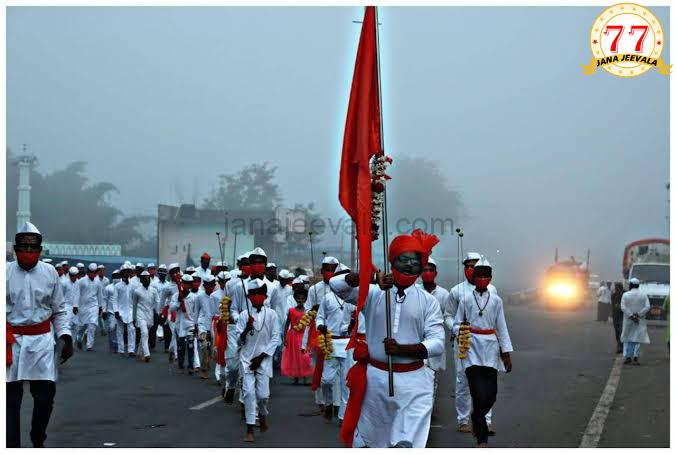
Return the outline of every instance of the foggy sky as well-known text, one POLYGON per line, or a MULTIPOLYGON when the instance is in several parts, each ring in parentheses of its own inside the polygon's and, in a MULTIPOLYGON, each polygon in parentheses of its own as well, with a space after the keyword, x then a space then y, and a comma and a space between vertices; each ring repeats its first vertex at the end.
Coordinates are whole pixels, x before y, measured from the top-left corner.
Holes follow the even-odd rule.
MULTIPOLYGON (((363 7, 213 8, 84 8, 10 7, 7 11, 7 141, 16 153, 24 142, 39 157, 41 171, 54 170, 74 160, 88 160, 91 179, 112 181, 121 191, 114 200, 126 214, 156 214, 157 203, 201 202, 220 174, 235 171, 257 159, 278 166, 278 179, 286 204, 314 202, 324 215, 342 215, 337 199, 338 171, 346 109, 360 25, 363 7)), ((465 249, 486 253, 494 262, 497 287, 531 286, 559 246, 560 256, 581 258, 590 247, 593 271, 603 278, 619 279, 623 244, 642 237, 667 236, 667 183, 669 176, 669 79, 653 70, 635 79, 619 79, 603 71, 584 77, 580 66, 589 62, 588 32, 601 7, 451 7, 425 8, 381 7, 380 12, 385 147, 390 155, 424 156, 436 160, 454 188, 461 193, 469 218, 456 222, 465 229, 465 249)), ((668 8, 651 7, 669 37, 668 8)), ((456 237, 443 237, 444 245, 455 245, 456 237)), ((431 193, 428 203, 445 204, 431 193)), ((669 42, 662 56, 668 60, 669 42)))

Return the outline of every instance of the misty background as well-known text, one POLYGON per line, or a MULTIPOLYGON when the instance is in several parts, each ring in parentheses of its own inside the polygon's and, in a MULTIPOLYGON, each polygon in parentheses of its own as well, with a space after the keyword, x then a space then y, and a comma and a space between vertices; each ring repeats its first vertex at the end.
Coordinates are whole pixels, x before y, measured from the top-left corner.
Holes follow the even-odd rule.
MULTIPOLYGON (((206 203, 218 189, 221 175, 233 175, 250 165, 268 163, 283 206, 303 204, 325 219, 344 217, 337 195, 342 136, 359 31, 364 7, 90 7, 7 7, 7 146, 10 153, 19 154, 23 143, 40 160, 35 172, 46 179, 41 191, 33 184, 31 213, 60 199, 63 207, 41 216, 79 226, 70 241, 81 241, 96 217, 123 237, 135 236, 135 247, 152 247, 157 204, 206 203), (97 184, 99 199, 116 211, 103 217, 77 208, 87 204, 75 195, 97 184), (71 190, 55 191, 48 178, 74 164, 81 173, 71 190)), ((535 285, 559 247, 560 256, 582 259, 591 248, 591 273, 619 281, 624 244, 643 237, 668 237, 669 123, 669 78, 652 71, 633 79, 616 78, 603 71, 583 77, 581 65, 590 62, 589 29, 602 7, 380 7, 379 11, 385 148, 394 159, 389 187, 390 225, 402 217, 447 217, 465 232, 464 249, 485 253, 493 263, 496 287, 511 290, 535 285)), ((456 236, 446 233, 434 255, 455 272, 456 236)), ((16 228, 9 220, 17 191, 7 168, 8 240, 16 228)), ((651 7, 669 37, 668 8, 651 7)), ((347 238, 324 233, 323 243, 334 246, 347 238)), ((38 225, 49 241, 50 225, 38 225)), ((669 41, 662 54, 668 61, 669 41)))

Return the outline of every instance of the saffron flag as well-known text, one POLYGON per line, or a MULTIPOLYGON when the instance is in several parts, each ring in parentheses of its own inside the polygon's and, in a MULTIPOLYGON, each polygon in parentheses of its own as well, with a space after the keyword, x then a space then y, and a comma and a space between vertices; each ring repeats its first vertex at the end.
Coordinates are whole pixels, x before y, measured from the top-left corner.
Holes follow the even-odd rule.
POLYGON ((367 296, 372 270, 371 241, 372 191, 371 187, 370 160, 374 155, 382 153, 381 146, 381 134, 375 8, 369 5, 365 11, 357 53, 346 120, 342 153, 339 187, 339 201, 355 223, 359 256, 359 280, 358 311, 363 305, 367 296))

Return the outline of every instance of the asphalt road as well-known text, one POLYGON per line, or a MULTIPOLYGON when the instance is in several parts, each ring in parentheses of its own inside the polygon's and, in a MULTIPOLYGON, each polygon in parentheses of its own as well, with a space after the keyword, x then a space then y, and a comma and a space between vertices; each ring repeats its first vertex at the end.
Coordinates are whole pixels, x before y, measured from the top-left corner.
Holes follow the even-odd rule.
MULTIPOLYGON (((242 441, 245 429, 237 408, 218 402, 199 410, 189 410, 194 406, 218 396, 219 390, 214 381, 178 374, 169 364, 164 353, 154 353, 150 364, 108 353, 106 337, 96 338, 97 352, 79 352, 61 369, 54 410, 48 432, 47 447, 237 447, 253 446, 242 441)), ((497 434, 488 441, 490 445, 498 447, 577 447, 607 382, 615 356, 612 323, 594 322, 595 312, 547 312, 533 305, 507 307, 507 319, 515 350, 512 358, 514 371, 499 377, 498 399, 494 409, 494 424, 497 434)), ((669 361, 662 328, 649 328, 652 344, 643 347, 642 366, 623 366, 618 387, 598 445, 604 447, 669 447, 669 361)), ((256 434, 256 447, 339 447, 337 421, 328 424, 320 417, 307 416, 314 408, 310 387, 291 384, 288 378, 274 377, 271 388, 269 432, 256 434)), ((450 362, 441 378, 428 447, 472 447, 472 435, 457 432, 453 395, 453 367, 450 362)), ((22 413, 22 443, 28 447, 32 400, 26 388, 22 413)))

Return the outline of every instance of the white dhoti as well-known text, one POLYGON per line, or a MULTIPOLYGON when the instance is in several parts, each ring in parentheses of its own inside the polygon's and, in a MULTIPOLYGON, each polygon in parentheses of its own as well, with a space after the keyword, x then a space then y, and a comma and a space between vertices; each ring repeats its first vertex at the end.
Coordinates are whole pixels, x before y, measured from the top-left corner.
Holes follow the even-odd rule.
POLYGON ((257 414, 264 417, 269 414, 267 405, 270 394, 269 383, 270 378, 266 374, 259 372, 255 373, 249 372, 243 373, 241 399, 244 402, 246 423, 254 426, 257 414))
POLYGON ((225 385, 225 389, 235 389, 236 387, 239 375, 239 366, 238 337, 236 331, 236 324, 228 324, 227 334, 228 340, 225 355, 226 364, 225 369, 226 378, 225 385))
POLYGON ((429 368, 424 366, 414 371, 394 373, 394 387, 396 392, 394 397, 388 397, 388 373, 369 365, 367 369, 367 385, 359 420, 355 433, 353 447, 388 448, 398 445, 402 447, 425 448, 429 432, 431 415, 433 404, 433 388, 434 372, 429 368))
POLYGON ((121 319, 117 321, 117 333, 118 349, 118 353, 124 353, 125 340, 124 337, 124 329, 126 325, 127 331, 127 353, 134 353, 135 345, 136 332, 133 323, 124 323, 121 319))
POLYGON ((334 339, 333 342, 334 351, 331 359, 324 362, 321 381, 321 387, 323 402, 330 406, 331 402, 335 406, 339 406, 339 418, 343 419, 349 393, 346 384, 346 379, 348 368, 347 361, 346 346, 349 339, 334 339))
POLYGON ((143 357, 150 357, 149 344, 148 345, 149 339, 149 328, 146 320, 138 320, 137 324, 140 330, 140 340, 137 352, 137 355, 142 354, 143 357))

